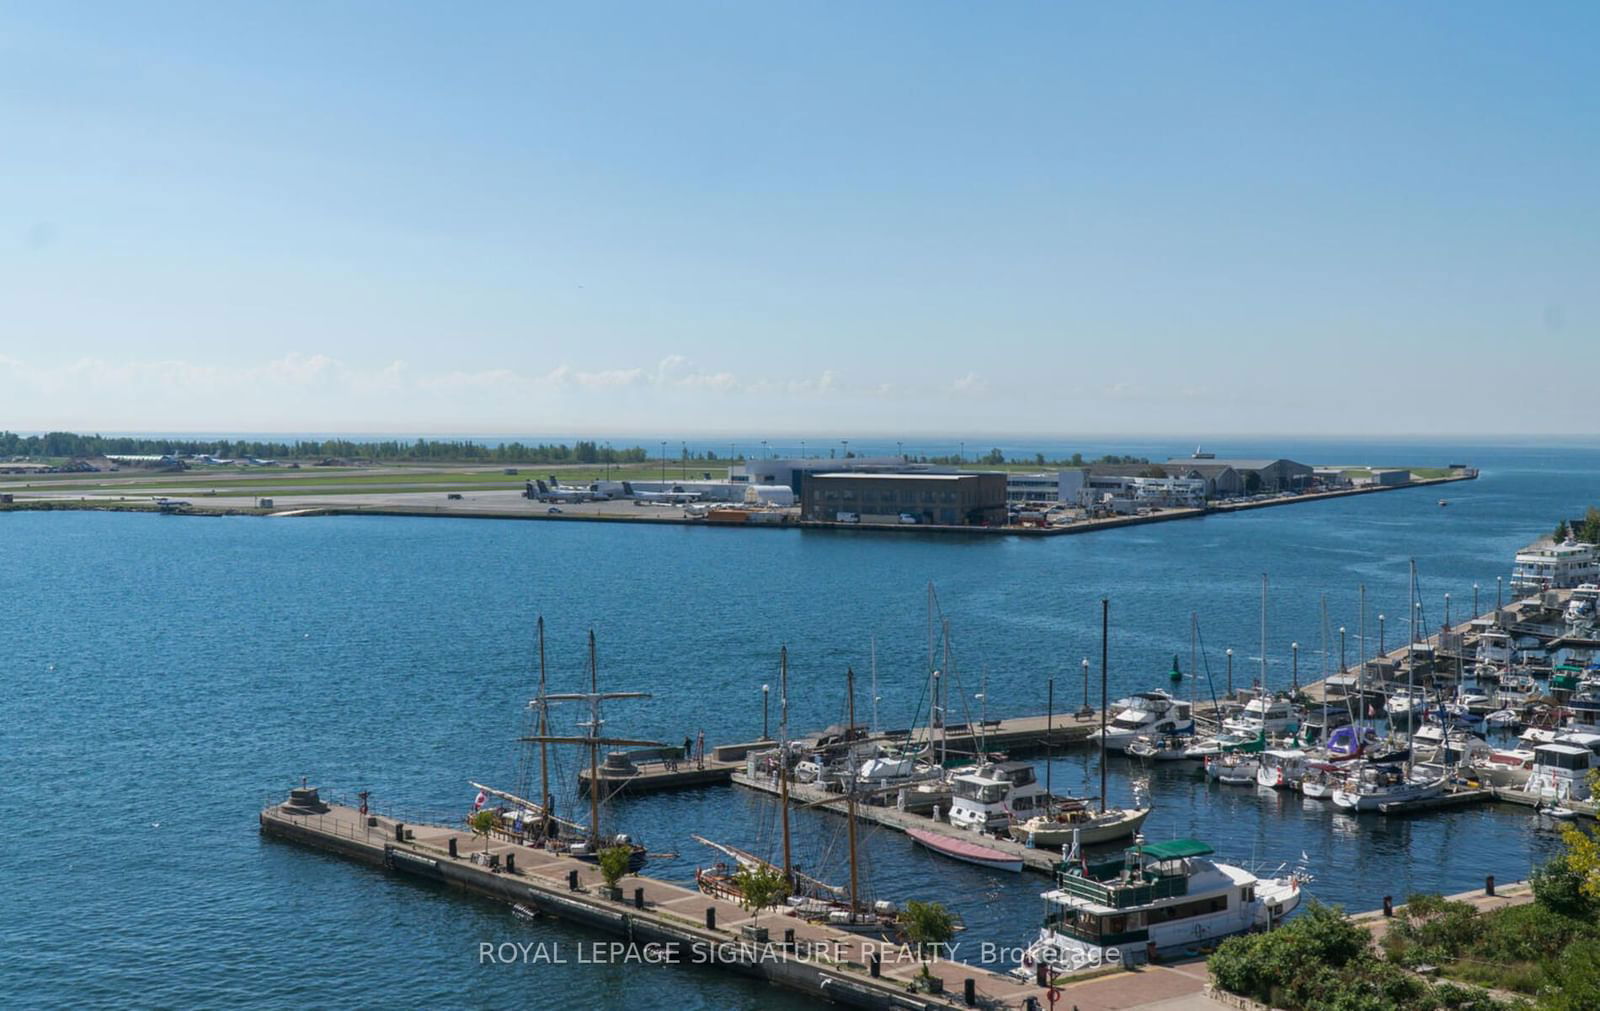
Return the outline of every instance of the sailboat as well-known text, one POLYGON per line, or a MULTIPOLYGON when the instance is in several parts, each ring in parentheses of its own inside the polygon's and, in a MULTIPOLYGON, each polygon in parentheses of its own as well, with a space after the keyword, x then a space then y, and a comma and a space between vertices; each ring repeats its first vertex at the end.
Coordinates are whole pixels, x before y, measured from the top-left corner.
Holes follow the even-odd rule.
POLYGON ((603 737, 602 702, 614 700, 651 698, 650 693, 598 691, 597 656, 594 631, 588 632, 590 691, 575 693, 549 693, 546 689, 544 662, 544 627, 542 617, 538 620, 540 664, 540 690, 532 705, 538 715, 537 733, 520 738, 524 744, 539 744, 542 803, 478 783, 471 783, 484 794, 502 801, 498 830, 523 844, 544 846, 589 862, 598 862, 600 850, 621 845, 630 849, 629 870, 641 870, 647 859, 647 849, 624 834, 606 836, 602 831, 601 814, 603 785, 598 775, 600 747, 665 747, 660 741, 603 737), (547 746, 552 744, 584 746, 589 751, 589 820, 587 826, 555 815, 549 787, 547 746), (589 708, 589 719, 578 724, 587 731, 581 736, 551 735, 548 718, 549 705, 561 702, 585 702, 589 708))
MULTIPOLYGON (((1334 805, 1357 811, 1374 810, 1383 805, 1427 799, 1439 795, 1443 790, 1447 773, 1442 766, 1427 764, 1414 764, 1412 758, 1415 746, 1415 713, 1407 717, 1407 756, 1403 765, 1379 764, 1368 761, 1358 761, 1332 794, 1334 805)), ((1419 697, 1414 681, 1416 666, 1411 656, 1416 634, 1414 627, 1408 637, 1408 695, 1419 697)), ((1414 558, 1410 563, 1410 614, 1416 616, 1416 566, 1414 558)))
POLYGON ((1260 623, 1261 641, 1261 672, 1258 692, 1248 705, 1245 716, 1223 720, 1224 730, 1242 738, 1254 733, 1257 741, 1217 754, 1207 754, 1204 760, 1207 777, 1228 785, 1254 785, 1262 765, 1261 754, 1266 750, 1267 734, 1281 726, 1293 728, 1293 712, 1287 700, 1274 699, 1268 689, 1267 606, 1268 576, 1263 572, 1261 579, 1260 623))

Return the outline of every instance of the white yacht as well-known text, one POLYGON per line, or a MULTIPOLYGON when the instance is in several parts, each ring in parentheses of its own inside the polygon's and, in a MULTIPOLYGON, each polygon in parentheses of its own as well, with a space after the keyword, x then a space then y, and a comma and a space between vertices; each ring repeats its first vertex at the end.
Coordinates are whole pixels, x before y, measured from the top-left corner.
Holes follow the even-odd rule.
POLYGON ((1358 811, 1376 810, 1382 804, 1419 800, 1437 796, 1443 791, 1446 775, 1442 766, 1423 764, 1412 766, 1410 770, 1398 765, 1362 763, 1360 767, 1352 770, 1334 792, 1332 798, 1337 806, 1358 811))
POLYGON ((1498 673, 1508 667, 1513 660, 1514 650, 1510 634, 1498 628, 1489 628, 1480 633, 1474 658, 1476 675, 1482 677, 1498 673))
POLYGON ((1255 783, 1261 763, 1261 754, 1238 751, 1206 757, 1205 770, 1208 777, 1226 785, 1247 785, 1255 783))
POLYGON ((1064 860, 1057 874, 1057 887, 1042 894, 1047 912, 1038 935, 1014 972, 1023 977, 1051 976, 1109 964, 1133 964, 1146 961, 1152 948, 1158 955, 1212 943, 1218 939, 1276 925, 1297 906, 1301 896, 1299 877, 1260 878, 1247 869, 1211 859, 1213 848, 1192 838, 1146 844, 1141 835, 1122 857, 1094 864, 1080 857, 1064 860))
POLYGON ((950 778, 952 797, 948 820, 951 825, 977 831, 1006 830, 1012 820, 1025 821, 1048 810, 1049 797, 1030 763, 1021 761, 983 763, 975 771, 954 775, 950 778))
POLYGON ((1474 763, 1474 768, 1479 775, 1487 779, 1490 785, 1501 788, 1522 789, 1531 775, 1535 756, 1532 750, 1521 748, 1495 749, 1486 757, 1474 763))
POLYGON ((1530 703, 1539 697, 1539 688, 1533 678, 1526 674, 1502 676, 1501 682, 1496 691, 1494 702, 1503 709, 1517 709, 1530 703))
POLYGON ((1270 735, 1292 733, 1298 725, 1292 702, 1287 697, 1258 695, 1247 703, 1242 711, 1223 720, 1222 727, 1224 731, 1252 739, 1264 734, 1270 735))
POLYGON ((1511 590, 1516 593, 1531 593, 1543 590, 1573 588, 1600 579, 1600 556, 1595 545, 1579 543, 1569 539, 1559 545, 1547 540, 1529 545, 1516 554, 1511 577, 1511 590))
POLYGON ((863 786, 880 788, 908 784, 939 777, 938 768, 919 760, 915 751, 880 746, 876 755, 860 764, 857 774, 858 780, 863 786))
POLYGON ((1558 742, 1534 747, 1534 765, 1524 789, 1548 803, 1563 803, 1570 800, 1586 801, 1590 795, 1588 780, 1590 770, 1600 763, 1600 754, 1575 742, 1558 742))
MULTIPOLYGON (((1136 694, 1116 703, 1115 716, 1108 722, 1105 732, 1105 744, 1108 750, 1124 751, 1133 740, 1142 734, 1191 734, 1194 728, 1190 702, 1176 699, 1166 691, 1156 690, 1136 694)), ((1089 737, 1091 744, 1098 745, 1102 732, 1097 728, 1089 737)))
POLYGON ((1275 788, 1292 788, 1298 785, 1305 775, 1309 764, 1308 752, 1298 749, 1269 749, 1260 754, 1255 780, 1259 785, 1275 788))
POLYGON ((1564 615, 1569 626, 1584 629, 1594 627, 1597 611, 1597 604, 1600 604, 1600 584, 1592 583, 1584 583, 1573 590, 1564 615))
POLYGON ((1427 694, 1419 689, 1398 689, 1390 694, 1385 704, 1385 713, 1392 724, 1397 720, 1403 723, 1407 713, 1413 714, 1418 718, 1429 702, 1427 694))

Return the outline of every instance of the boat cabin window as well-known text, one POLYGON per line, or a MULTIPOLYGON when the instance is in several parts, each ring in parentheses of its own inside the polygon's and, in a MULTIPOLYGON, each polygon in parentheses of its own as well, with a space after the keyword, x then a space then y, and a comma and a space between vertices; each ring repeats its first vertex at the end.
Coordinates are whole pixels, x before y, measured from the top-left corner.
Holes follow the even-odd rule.
POLYGON ((1254 901, 1254 886, 1246 886, 1241 888, 1241 904, 1248 904, 1254 901))
POLYGON ((1008 773, 1008 777, 1013 786, 1025 786, 1036 782, 1036 775, 1034 769, 1030 766, 1022 768, 1013 770, 1008 773))

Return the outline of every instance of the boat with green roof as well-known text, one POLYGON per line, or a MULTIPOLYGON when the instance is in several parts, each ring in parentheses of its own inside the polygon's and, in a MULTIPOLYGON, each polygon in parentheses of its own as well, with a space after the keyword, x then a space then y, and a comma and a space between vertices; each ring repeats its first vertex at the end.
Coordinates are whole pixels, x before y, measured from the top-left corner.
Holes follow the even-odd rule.
POLYGON ((1057 887, 1042 893, 1047 912, 1038 936, 1028 948, 1016 973, 1027 976, 1054 975, 1110 964, 1134 964, 1165 955, 1201 950, 1225 937, 1275 926, 1299 904, 1302 879, 1296 872, 1266 879, 1244 868, 1214 860, 1212 847, 1196 839, 1177 839, 1151 844, 1140 835, 1121 857, 1092 863, 1075 847, 1056 869, 1057 887))

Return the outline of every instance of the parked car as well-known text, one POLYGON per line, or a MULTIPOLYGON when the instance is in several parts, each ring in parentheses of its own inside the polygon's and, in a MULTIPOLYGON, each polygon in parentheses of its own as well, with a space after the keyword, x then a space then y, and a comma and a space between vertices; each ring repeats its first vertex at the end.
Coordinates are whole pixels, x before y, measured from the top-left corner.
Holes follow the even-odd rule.
POLYGON ((462 500, 462 494, 453 492, 447 494, 447 500, 462 500))

